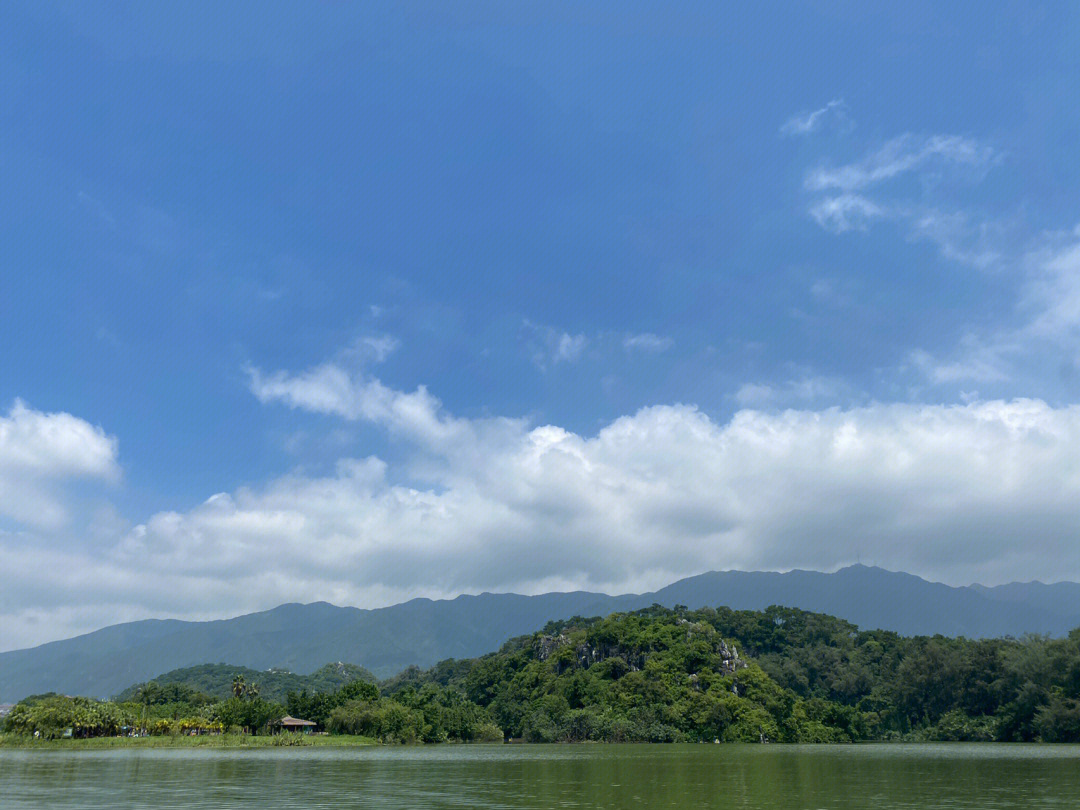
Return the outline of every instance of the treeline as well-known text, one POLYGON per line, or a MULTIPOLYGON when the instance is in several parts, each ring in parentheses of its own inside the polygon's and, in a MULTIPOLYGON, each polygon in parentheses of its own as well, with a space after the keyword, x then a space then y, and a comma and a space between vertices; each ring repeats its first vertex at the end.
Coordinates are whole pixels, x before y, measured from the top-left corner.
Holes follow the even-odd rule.
MULTIPOLYGON (((259 683, 260 695, 267 700, 283 703, 288 693, 304 690, 321 693, 332 692, 355 680, 361 679, 375 684, 376 678, 370 671, 359 665, 338 662, 327 664, 310 674, 302 675, 282 669, 257 670, 225 664, 206 664, 174 670, 158 676, 152 682, 158 687, 182 686, 217 699, 224 699, 233 694, 233 681, 238 674, 248 683, 259 683)), ((145 688, 148 684, 135 684, 116 696, 116 700, 123 702, 135 699, 138 690, 145 688)))
POLYGON ((592 741, 629 742, 730 741, 837 742, 851 739, 845 728, 835 722, 832 704, 824 700, 805 699, 780 686, 755 662, 738 653, 738 645, 715 627, 716 611, 685 611, 657 607, 601 619, 575 619, 550 623, 539 633, 509 641, 498 653, 467 661, 447 661, 425 672, 409 670, 384 685, 388 693, 408 692, 434 685, 460 691, 466 699, 487 710, 507 736, 534 742, 569 742, 592 741))
POLYGON ((49 693, 28 697, 15 706, 4 722, 4 732, 46 738, 220 733, 265 734, 280 731, 279 721, 287 714, 315 722, 317 730, 337 734, 357 735, 387 743, 490 742, 503 740, 503 734, 486 710, 465 699, 459 690, 426 684, 417 689, 401 689, 392 697, 383 697, 375 684, 358 678, 331 692, 289 692, 283 703, 265 699, 259 682, 249 681, 239 671, 230 682, 231 696, 222 700, 182 683, 161 684, 150 682, 124 692, 128 699, 107 701, 49 693))
POLYGON ((488 710, 508 735, 534 741, 612 740, 732 740, 821 741, 900 740, 1080 742, 1080 628, 1063 639, 1040 638, 971 640, 942 637, 903 637, 888 631, 861 631, 853 624, 830 616, 777 607, 756 611, 654 607, 630 614, 550 623, 541 633, 509 641, 498 653, 473 660, 446 661, 427 671, 410 669, 383 684, 384 691, 419 688, 428 683, 461 691, 469 700, 488 710), (722 639, 734 639, 744 665, 733 667, 722 639))
POLYGON ((26 699, 7 718, 7 731, 52 735, 65 728, 78 728, 76 735, 111 734, 135 727, 157 733, 182 733, 186 729, 268 732, 285 713, 315 722, 318 730, 397 743, 521 739, 531 742, 596 741, 627 742, 723 741, 838 742, 869 740, 954 740, 1080 742, 1080 629, 1063 639, 1041 638, 970 640, 941 637, 903 637, 886 631, 861 631, 850 622, 784 607, 759 612, 655 607, 631 613, 550 623, 539 633, 510 640, 498 652, 475 659, 445 661, 427 670, 411 668, 377 686, 361 677, 337 687, 294 689, 273 701, 251 681, 234 667, 215 670, 216 696, 185 682, 142 684, 114 703, 51 695, 26 699), (234 673, 227 698, 219 696, 224 670, 234 673))
POLYGON ((729 610, 705 611, 719 632, 739 638, 743 647, 778 684, 804 699, 823 700, 835 706, 838 719, 855 739, 887 739, 896 738, 936 740, 1080 742, 1080 627, 1061 640, 1042 637, 973 640, 944 637, 903 637, 889 631, 860 631, 856 626, 834 617, 774 606, 762 612, 729 610))

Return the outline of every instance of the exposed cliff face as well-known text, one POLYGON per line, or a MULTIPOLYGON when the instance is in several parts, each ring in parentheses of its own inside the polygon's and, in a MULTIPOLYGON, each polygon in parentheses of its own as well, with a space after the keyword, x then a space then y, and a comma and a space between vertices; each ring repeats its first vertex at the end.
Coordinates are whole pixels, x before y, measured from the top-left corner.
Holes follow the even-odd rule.
MULTIPOLYGON (((644 668, 650 650, 597 639, 587 639, 576 643, 567 633, 541 634, 535 638, 533 653, 539 661, 553 660, 558 674, 572 667, 587 669, 596 664, 613 659, 619 659, 625 663, 627 671, 639 671, 644 668)), ((681 618, 676 623, 685 629, 687 643, 699 642, 704 648, 697 649, 705 657, 714 657, 717 663, 716 670, 721 674, 727 675, 747 666, 733 643, 728 643, 708 624, 692 622, 681 618)), ((697 676, 693 674, 690 680, 694 682, 697 676)))

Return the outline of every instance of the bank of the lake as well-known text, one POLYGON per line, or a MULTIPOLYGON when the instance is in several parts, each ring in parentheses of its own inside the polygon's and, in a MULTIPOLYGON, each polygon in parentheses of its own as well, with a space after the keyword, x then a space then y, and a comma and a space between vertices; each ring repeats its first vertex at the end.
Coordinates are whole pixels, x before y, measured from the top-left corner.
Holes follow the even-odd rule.
POLYGON ((378 741, 370 737, 351 735, 295 735, 291 734, 275 735, 222 734, 193 736, 183 735, 170 735, 135 737, 104 737, 43 739, 17 734, 0 734, 0 749, 56 751, 181 749, 249 749, 317 747, 358 747, 378 745, 378 741))

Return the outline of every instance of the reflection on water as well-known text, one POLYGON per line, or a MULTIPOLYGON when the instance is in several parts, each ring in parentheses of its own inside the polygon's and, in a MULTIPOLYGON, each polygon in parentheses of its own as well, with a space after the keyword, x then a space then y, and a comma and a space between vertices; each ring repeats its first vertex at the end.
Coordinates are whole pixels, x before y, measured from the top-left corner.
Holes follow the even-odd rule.
POLYGON ((684 746, 447 746, 428 748, 214 750, 0 751, 0 803, 6 808, 224 808, 265 806, 357 808, 672 808, 706 807, 816 810, 828 808, 979 808, 1070 808, 1080 806, 1080 746, 924 745, 801 746, 688 745, 684 746))

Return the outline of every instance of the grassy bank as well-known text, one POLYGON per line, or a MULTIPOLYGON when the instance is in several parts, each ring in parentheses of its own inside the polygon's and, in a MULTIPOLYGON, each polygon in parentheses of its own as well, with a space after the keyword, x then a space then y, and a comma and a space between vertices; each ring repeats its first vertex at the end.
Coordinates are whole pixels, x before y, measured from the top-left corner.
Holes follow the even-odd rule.
POLYGON ((287 742, 294 746, 348 747, 378 745, 377 741, 368 737, 346 735, 278 736, 231 734, 196 736, 168 735, 144 737, 99 737, 80 739, 37 739, 23 735, 4 733, 0 735, 0 749, 81 750, 197 748, 218 749, 244 749, 285 747, 287 742))

